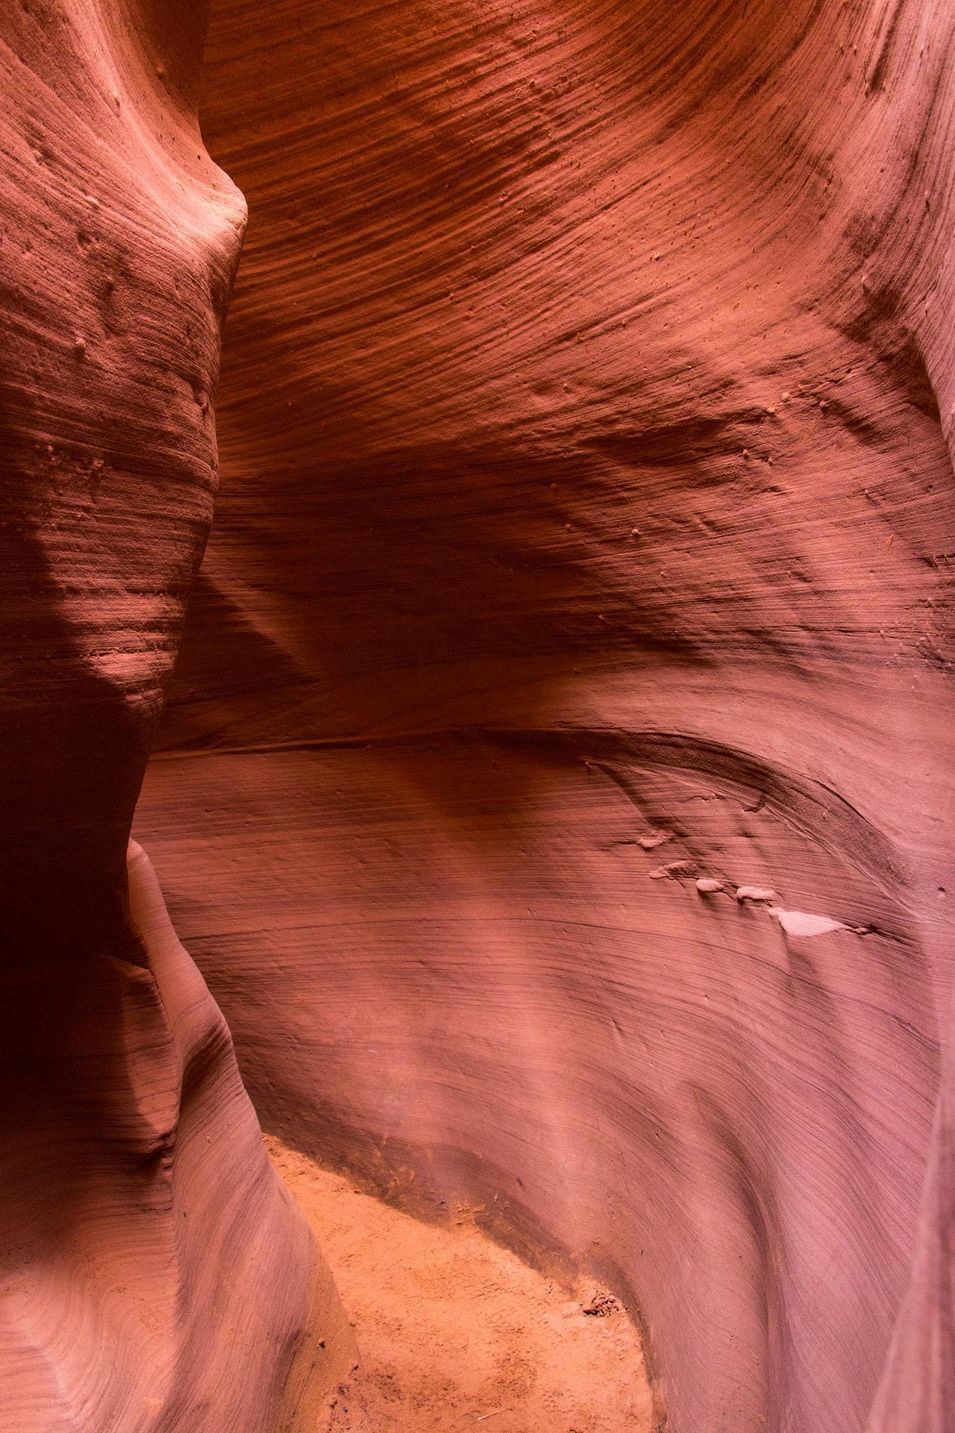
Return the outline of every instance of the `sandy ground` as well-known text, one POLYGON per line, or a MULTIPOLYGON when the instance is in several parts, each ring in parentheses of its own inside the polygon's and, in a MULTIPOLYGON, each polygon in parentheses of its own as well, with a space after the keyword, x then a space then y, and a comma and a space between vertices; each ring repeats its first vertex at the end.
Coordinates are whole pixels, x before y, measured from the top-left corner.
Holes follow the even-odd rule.
POLYGON ((462 1433, 472 1428, 493 1433, 650 1433, 651 1400, 638 1333, 619 1305, 589 1283, 572 1297, 462 1220, 449 1228, 431 1228, 355 1190, 270 1136, 266 1141, 273 1163, 303 1209, 330 1264, 356 1333, 363 1359, 355 1387, 336 1409, 335 1429, 366 1433, 462 1433))

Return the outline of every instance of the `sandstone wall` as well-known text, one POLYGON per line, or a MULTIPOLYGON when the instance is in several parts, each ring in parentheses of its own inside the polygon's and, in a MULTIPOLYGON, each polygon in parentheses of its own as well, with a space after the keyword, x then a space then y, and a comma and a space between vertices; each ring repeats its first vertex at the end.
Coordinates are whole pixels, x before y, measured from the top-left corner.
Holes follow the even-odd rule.
POLYGON ((252 219, 229 331, 221 410, 224 487, 164 746, 148 780, 140 826, 171 893, 176 921, 231 1019, 247 1081, 269 1128, 424 1209, 466 1198, 513 1241, 591 1262, 640 1308, 675 1433, 938 1433, 952 1376, 950 1059, 952 791, 952 13, 936 0, 649 4, 622 0, 412 0, 399 6, 323 4, 219 0, 211 38, 203 123, 213 152, 249 196, 252 219))

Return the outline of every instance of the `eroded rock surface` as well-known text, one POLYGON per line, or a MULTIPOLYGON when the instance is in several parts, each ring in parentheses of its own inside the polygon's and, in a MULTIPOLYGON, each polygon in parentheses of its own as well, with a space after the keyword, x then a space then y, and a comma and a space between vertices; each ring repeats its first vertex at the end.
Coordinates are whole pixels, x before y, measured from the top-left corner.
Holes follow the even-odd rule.
POLYGON ((639 1315, 673 1433, 947 1433, 953 1399, 952 854, 953 14, 944 0, 649 4, 649 0, 408 0, 401 5, 215 0, 205 97, 205 139, 253 204, 219 410, 225 485, 163 736, 137 826, 162 875, 178 940, 144 855, 126 840, 217 482, 211 393, 245 208, 200 141, 195 116, 204 7, 181 0, 11 0, 0 17, 3 369, 0 375, 3 904, 8 969, 0 992, 5 1282, 0 1329, 4 1432, 243 1433, 311 1424, 352 1356, 349 1332, 306 1232, 269 1172, 220 1013, 178 939, 198 960, 237 1037, 244 1077, 267 1126, 290 1143, 431 1214, 462 1201, 536 1261, 587 1268, 639 1315))
POLYGON ((204 151, 194 114, 204 7, 147 0, 12 1, 0 13, 0 148, 0 280, 5 324, 0 346, 0 459, 3 487, 0 527, 0 790, 3 969, 0 978, 0 1246, 0 1427, 7 1433, 263 1433, 264 1428, 316 1426, 319 1402, 353 1361, 350 1331, 305 1225, 271 1172, 220 1010, 171 929, 146 855, 126 842, 190 583, 206 538, 216 477, 216 442, 210 400, 218 368, 220 326, 242 235, 245 203, 204 151))
POLYGON ((179 933, 199 959, 236 1032, 243 1070, 269 1128, 427 1206, 470 1194, 515 1241, 587 1262, 641 1311, 674 1433, 941 1433, 952 1388, 950 1050, 952 803, 952 13, 943 2, 753 4, 416 0, 397 6, 278 3, 219 0, 213 22, 204 123, 211 149, 250 197, 252 218, 230 329, 220 419, 225 483, 161 759, 152 766, 139 823, 168 886, 179 933))

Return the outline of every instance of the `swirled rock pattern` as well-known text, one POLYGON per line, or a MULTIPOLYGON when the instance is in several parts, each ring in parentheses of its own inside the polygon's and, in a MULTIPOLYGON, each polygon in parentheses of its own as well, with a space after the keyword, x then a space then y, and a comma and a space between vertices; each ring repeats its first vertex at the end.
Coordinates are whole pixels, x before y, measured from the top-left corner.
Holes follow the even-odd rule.
POLYGON ((178 927, 223 1003, 265 1123, 307 1152, 360 1169, 412 1205, 471 1197, 508 1239, 593 1265, 640 1313, 674 1433, 939 1433, 950 1425, 953 1390, 951 1020, 953 413, 952 11, 942 0, 813 0, 662 4, 655 0, 430 0, 352 5, 218 0, 211 37, 204 121, 209 146, 251 199, 251 225, 229 332, 220 418, 224 487, 165 738, 148 779, 140 825, 169 889, 178 927))
POLYGON ((320 1403, 352 1360, 349 1328, 305 1226, 270 1169, 220 1010, 170 927, 147 856, 127 838, 189 587, 209 529, 217 458, 210 398, 218 369, 220 328, 244 225, 244 201, 204 151, 194 113, 204 7, 184 0, 9 0, 0 13, 0 277, 5 325, 0 345, 0 661, 4 686, 0 710, 0 887, 4 940, 0 996, 0 1247, 0 1427, 7 1433, 257 1433, 268 1428, 317 1427, 320 1403))

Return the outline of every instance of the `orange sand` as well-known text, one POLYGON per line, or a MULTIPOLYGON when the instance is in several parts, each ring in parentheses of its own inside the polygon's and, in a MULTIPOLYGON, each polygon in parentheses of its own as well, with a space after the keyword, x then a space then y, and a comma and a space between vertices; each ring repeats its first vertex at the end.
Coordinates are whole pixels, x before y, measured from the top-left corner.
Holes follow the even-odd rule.
POLYGON ((589 1284, 581 1286, 574 1298, 463 1220, 448 1228, 432 1228, 352 1188, 347 1180, 325 1171, 270 1136, 266 1141, 274 1165, 304 1211, 330 1264, 357 1337, 363 1361, 354 1386, 336 1407, 333 1428, 351 1433, 462 1433, 471 1428, 497 1433, 650 1433, 652 1404, 638 1333, 620 1306, 589 1284), (583 1310, 596 1304, 611 1311, 598 1317, 583 1310))

